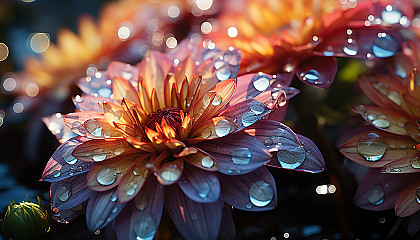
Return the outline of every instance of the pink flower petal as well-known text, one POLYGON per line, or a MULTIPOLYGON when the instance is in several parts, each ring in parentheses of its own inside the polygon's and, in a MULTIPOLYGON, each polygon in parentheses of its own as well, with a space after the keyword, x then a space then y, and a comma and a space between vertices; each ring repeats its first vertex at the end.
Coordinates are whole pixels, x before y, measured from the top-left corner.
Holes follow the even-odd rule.
POLYGON ((299 79, 307 84, 326 89, 331 85, 333 81, 338 68, 337 61, 334 57, 324 57, 312 56, 314 57, 309 57, 305 59, 302 59, 295 69, 295 72, 299 79))
POLYGON ((275 181, 270 172, 265 167, 261 167, 256 170, 247 174, 232 176, 221 174, 219 174, 222 190, 222 197, 225 202, 234 207, 246 211, 263 211, 273 209, 277 206, 277 194, 275 181))
POLYGON ((307 137, 297 134, 298 137, 304 148, 306 152, 306 156, 305 161, 296 169, 298 170, 302 170, 317 173, 322 171, 325 170, 325 162, 321 153, 315 143, 307 137))
POLYGON ((72 154, 73 150, 78 146, 89 140, 81 136, 77 136, 67 141, 60 145, 49 160, 43 172, 42 177, 42 181, 55 182, 60 181, 69 177, 84 173, 92 169, 94 164, 81 161, 77 160, 72 154))
POLYGON ((198 240, 204 240, 217 239, 222 218, 223 201, 219 198, 219 200, 213 203, 201 203, 195 202, 183 194, 183 193, 179 186, 174 184, 165 188, 165 203, 174 223, 179 231, 185 239, 198 240))
POLYGON ((86 95, 97 96, 104 98, 109 98, 112 94, 111 81, 106 81, 111 79, 106 72, 98 72, 94 75, 89 77, 84 77, 80 79, 79 80, 77 85, 86 95))
POLYGON ((216 159, 219 167, 219 172, 226 174, 238 175, 250 172, 265 164, 271 156, 264 144, 254 137, 242 132, 234 133, 222 138, 207 141, 197 144, 198 147, 206 152, 216 159))
POLYGON ((188 165, 190 164, 185 164, 183 174, 178 184, 186 196, 192 200, 196 202, 203 203, 208 203, 215 202, 219 199, 220 193, 220 185, 219 180, 216 173, 211 172, 203 170, 194 166, 188 165))
POLYGON ((89 231, 93 232, 106 226, 115 218, 116 218, 123 208, 124 208, 125 204, 118 203, 117 198, 117 194, 116 189, 112 189, 104 192, 95 192, 89 200, 86 211, 86 221, 89 231))
POLYGON ((52 206, 57 208, 61 210, 66 209, 70 209, 77 206, 77 205, 81 204, 89 198, 93 192, 93 191, 88 188, 86 184, 86 178, 87 172, 82 174, 78 175, 57 182, 53 182, 50 189, 51 203, 52 206))
POLYGON ((111 79, 115 79, 113 78, 119 77, 123 78, 129 81, 133 87, 138 87, 138 85, 139 69, 136 67, 129 64, 127 64, 120 62, 110 62, 107 68, 110 80, 111 79))
POLYGON ((125 78, 119 77, 114 77, 113 80, 113 98, 115 102, 115 103, 120 104, 123 98, 125 98, 135 103, 136 105, 141 106, 139 98, 138 93, 131 83, 127 80, 125 78))
POLYGON ((73 137, 77 136, 74 132, 73 133, 64 122, 64 120, 62 114, 58 113, 45 117, 43 117, 42 120, 46 126, 47 126, 50 131, 57 139, 60 143, 61 144, 73 137))
POLYGON ((82 96, 76 95, 78 96, 72 98, 73 102, 77 109, 81 111, 83 111, 102 112, 102 108, 100 107, 98 103, 103 102, 113 102, 113 100, 109 98, 104 98, 99 96, 83 95, 82 96))

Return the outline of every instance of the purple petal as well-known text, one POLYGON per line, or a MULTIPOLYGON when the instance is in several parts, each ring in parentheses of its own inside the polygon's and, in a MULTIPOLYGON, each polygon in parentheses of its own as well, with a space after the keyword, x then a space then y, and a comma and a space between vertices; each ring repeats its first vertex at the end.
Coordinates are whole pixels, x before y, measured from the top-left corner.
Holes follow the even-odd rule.
POLYGON ((225 240, 231 240, 236 239, 236 231, 235 226, 232 215, 232 207, 225 203, 223 209, 223 213, 222 220, 219 233, 218 239, 225 240))
POLYGON ((70 209, 65 209, 61 210, 57 208, 53 207, 52 207, 51 211, 52 213, 52 217, 57 221, 61 223, 68 223, 72 221, 82 213, 84 212, 84 209, 86 209, 87 201, 86 201, 70 209))
POLYGON ((106 226, 121 212, 125 205, 117 202, 117 195, 116 188, 110 190, 102 192, 95 192, 90 198, 87 206, 86 215, 86 220, 88 228, 91 232, 93 232, 106 226))
POLYGON ((163 209, 164 194, 163 187, 159 185, 155 177, 149 177, 137 196, 136 196, 135 200, 130 202, 121 213, 116 220, 116 230, 118 239, 152 239, 155 234, 160 222, 163 209))
POLYGON ((85 93, 83 94, 94 96, 99 96, 105 98, 109 98, 112 94, 112 90, 111 79, 109 75, 105 72, 97 72, 97 73, 89 77, 84 77, 80 79, 79 80, 77 86, 85 93))
POLYGON ((308 84, 325 89, 329 87, 333 81, 338 68, 337 61, 335 57, 322 57, 316 56, 314 57, 309 57, 301 61, 295 70, 296 75, 298 76, 300 80, 308 84))
POLYGON ((225 109, 218 114, 218 116, 223 116, 228 118, 238 125, 237 132, 255 123, 260 119, 270 112, 270 109, 263 103, 257 100, 249 99, 242 102, 236 104, 225 109))
POLYGON ((219 166, 219 172, 226 174, 238 175, 250 172, 260 167, 266 163, 271 156, 264 144, 254 137, 242 132, 231 134, 222 138, 206 141, 199 144, 197 146, 215 158, 219 166))
POLYGON ((317 173, 323 171, 325 168, 325 163, 322 155, 315 143, 310 139, 304 136, 297 134, 298 137, 300 141, 306 152, 306 157, 304 161, 297 169, 298 170, 302 170, 317 173))
POLYGON ((355 194, 354 199, 354 204, 364 209, 370 210, 379 211, 385 210, 393 208, 396 200, 399 195, 401 190, 411 182, 415 176, 415 174, 384 174, 380 173, 378 169, 370 169, 367 173, 365 177, 360 184, 355 194))
POLYGON ((222 218, 223 201, 219 198, 219 200, 213 203, 198 203, 191 200, 191 199, 184 195, 178 185, 173 184, 165 188, 165 202, 173 221, 179 231, 186 240, 204 240, 217 239, 222 218))
POLYGON ((263 211, 273 209, 277 206, 277 194, 275 182, 270 172, 265 167, 261 167, 253 172, 242 175, 230 176, 219 173, 219 178, 221 182, 222 192, 222 197, 224 201, 235 208, 247 211, 263 211))
POLYGON ((99 96, 83 95, 82 96, 78 95, 76 97, 72 98, 73 102, 77 109, 81 111, 103 112, 102 108, 100 107, 98 103, 103 102, 114 102, 112 99, 108 98, 104 98, 99 96))
POLYGON ((50 190, 51 202, 52 206, 62 210, 65 209, 69 209, 81 204, 89 198, 93 192, 92 190, 87 187, 86 182, 86 173, 71 177, 64 180, 52 183, 50 190))
POLYGON ((412 236, 416 234, 420 229, 420 211, 416 212, 416 213, 409 217, 410 218, 409 221, 407 228, 407 232, 412 236))
POLYGON ((184 167, 183 175, 178 183, 178 184, 182 190, 191 200, 202 203, 207 203, 214 202, 218 200, 220 195, 220 185, 219 180, 216 173, 211 172, 200 169, 189 164, 185 164, 184 167))
POLYGON ((43 172, 42 176, 42 180, 50 182, 55 182, 60 181, 69 177, 84 173, 88 171, 93 168, 94 164, 81 161, 77 159, 71 155, 73 150, 78 146, 89 140, 80 136, 78 136, 71 139, 60 145, 49 160, 43 172))
POLYGON ((259 95, 267 90, 274 81, 273 77, 261 72, 256 74, 248 74, 241 76, 237 78, 237 86, 234 94, 229 102, 229 106, 242 102, 248 99, 252 99, 259 95))
POLYGON ((63 115, 59 113, 57 113, 44 118, 43 116, 42 120, 44 123, 48 128, 55 136, 60 143, 63 143, 73 137, 77 136, 76 134, 72 132, 68 126, 64 123, 63 115))

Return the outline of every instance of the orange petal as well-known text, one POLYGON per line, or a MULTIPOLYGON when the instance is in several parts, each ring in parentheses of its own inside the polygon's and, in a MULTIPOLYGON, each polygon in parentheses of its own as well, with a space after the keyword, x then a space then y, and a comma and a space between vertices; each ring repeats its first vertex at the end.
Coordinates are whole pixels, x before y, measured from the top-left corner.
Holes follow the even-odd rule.
POLYGON ((140 102, 137 91, 129 81, 121 77, 115 77, 113 80, 113 98, 116 103, 121 103, 122 99, 125 98, 133 102, 138 105, 140 105, 140 102))
POLYGON ((420 159, 418 153, 413 153, 415 154, 408 155, 396 160, 389 163, 382 167, 380 170, 383 173, 411 173, 420 172, 420 159))
POLYGON ((83 123, 83 127, 93 136, 96 138, 114 138, 123 137, 123 135, 116 129, 110 125, 109 124, 105 119, 101 118, 94 118, 88 120, 83 123))
POLYGON ((209 154, 198 148, 195 148, 199 151, 198 152, 183 157, 184 160, 193 165, 204 170, 214 172, 218 170, 218 164, 216 160, 209 154))
POLYGON ((413 147, 416 143, 411 138, 377 131, 372 131, 357 135, 349 140, 342 146, 340 147, 340 151, 343 155, 359 164, 369 167, 382 167, 390 162, 405 156, 414 154, 418 152, 413 147), (372 159, 370 161, 366 159, 372 159))
POLYGON ((420 201, 417 199, 420 199, 420 192, 419 188, 420 184, 420 180, 418 177, 416 180, 411 182, 409 186, 405 187, 399 195, 395 203, 395 212, 397 216, 401 217, 405 217, 411 215, 416 212, 420 209, 420 201))
POLYGON ((156 90, 154 89, 153 89, 151 94, 151 98, 152 108, 153 112, 161 108, 160 107, 159 101, 156 94, 156 90))
POLYGON ((167 137, 165 138, 172 139, 173 139, 177 137, 177 134, 175 130, 170 126, 169 126, 164 118, 162 118, 161 126, 162 130, 162 133, 167 137))
POLYGON ((89 172, 86 179, 88 187, 95 191, 105 191, 110 189, 118 185, 121 179, 128 169, 132 163, 138 156, 138 154, 133 154, 127 155, 117 157, 107 161, 99 163, 92 168, 89 172))
POLYGON ((123 124, 133 124, 130 119, 130 118, 127 113, 126 113, 122 107, 112 103, 107 102, 101 103, 105 118, 111 126, 115 122, 123 124))
POLYGON ((192 126, 192 121, 190 115, 186 114, 182 120, 182 123, 180 128, 179 131, 179 139, 182 141, 184 141, 188 136, 191 130, 192 126))
POLYGON ((145 166, 147 163, 150 156, 149 154, 143 154, 134 161, 128 169, 122 178, 118 186, 118 200, 121 204, 129 201, 135 197, 142 187, 146 179, 150 175, 150 171, 145 166))
POLYGON ((96 139, 88 141, 80 145, 73 150, 72 155, 78 159, 83 161, 92 162, 100 162, 120 155, 124 155, 134 153, 138 151, 124 139, 108 138, 110 139, 96 139))
POLYGON ((152 143, 148 142, 143 142, 139 140, 136 138, 128 136, 129 137, 126 137, 127 142, 131 143, 130 144, 136 148, 146 152, 153 153, 157 151, 157 150, 152 143))
POLYGON ((128 113, 131 113, 127 115, 129 115, 132 122, 138 125, 144 121, 147 117, 147 115, 144 111, 140 106, 141 105, 137 105, 133 102, 127 99, 123 98, 121 104, 124 110, 128 113))
POLYGON ((147 115, 152 113, 153 111, 152 107, 152 103, 148 94, 148 92, 142 82, 140 82, 139 87, 139 96, 142 108, 143 108, 146 114, 147 115))
POLYGON ((166 75, 164 87, 164 103, 166 105, 161 107, 171 107, 171 89, 174 83, 175 85, 176 83, 176 79, 174 74, 170 74, 166 75))

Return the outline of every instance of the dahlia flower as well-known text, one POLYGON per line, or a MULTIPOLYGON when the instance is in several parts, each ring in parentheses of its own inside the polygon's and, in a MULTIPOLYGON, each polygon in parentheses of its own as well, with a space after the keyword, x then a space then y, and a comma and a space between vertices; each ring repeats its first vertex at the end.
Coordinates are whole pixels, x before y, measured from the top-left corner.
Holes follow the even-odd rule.
POLYGON ((271 112, 281 117, 286 109, 287 92, 294 92, 284 83, 291 82, 283 76, 273 77, 262 73, 245 75, 236 79, 240 58, 239 52, 234 47, 226 51, 199 49, 185 41, 174 54, 168 55, 153 51, 148 52, 138 67, 119 62, 110 63, 106 71, 92 77, 82 78, 78 84, 85 95, 75 97, 74 102, 80 111, 64 116, 64 121, 78 136, 64 142, 51 157, 43 173, 42 180, 51 182, 51 205, 56 219, 61 222, 69 222, 86 208, 87 227, 93 232, 111 223, 119 239, 152 239, 156 232, 161 218, 164 203, 177 228, 186 239, 216 239, 221 231, 220 237, 234 237, 235 230, 230 212, 230 206, 247 211, 260 211, 272 209, 276 206, 277 196, 275 181, 264 165, 268 163, 280 167, 315 172, 322 171, 324 163, 319 151, 313 142, 307 138, 293 133, 289 128, 277 121, 264 119, 271 112), (230 71, 218 71, 227 67, 230 71))
MULTIPOLYGON (((375 105, 361 105, 354 107, 354 111, 359 114, 374 127, 372 130, 361 133, 347 141, 340 150, 346 157, 361 165, 371 168, 358 188, 354 198, 356 205, 363 208, 373 210, 384 210, 394 208, 397 216, 404 217, 412 215, 420 209, 420 166, 420 110, 420 85, 418 73, 415 69, 413 73, 405 78, 390 74, 367 73, 359 77, 359 86, 375 105)), ((413 235, 419 228, 418 224, 408 229, 413 235)), ((405 52, 412 52, 407 49, 405 52)))
POLYGON ((282 0, 250 0, 238 1, 226 1, 225 11, 217 19, 208 21, 213 27, 209 30, 204 26, 205 33, 209 34, 204 43, 212 48, 213 44, 222 49, 232 45, 237 47, 243 52, 240 74, 260 71, 273 73, 294 71, 299 79, 309 84, 324 88, 328 88, 332 82, 337 70, 337 64, 335 56, 364 58, 368 59, 376 57, 382 58, 391 56, 400 50, 401 34, 395 30, 408 26, 413 13, 412 8, 409 1, 395 1, 391 0, 383 1, 330 0, 326 1, 282 0))

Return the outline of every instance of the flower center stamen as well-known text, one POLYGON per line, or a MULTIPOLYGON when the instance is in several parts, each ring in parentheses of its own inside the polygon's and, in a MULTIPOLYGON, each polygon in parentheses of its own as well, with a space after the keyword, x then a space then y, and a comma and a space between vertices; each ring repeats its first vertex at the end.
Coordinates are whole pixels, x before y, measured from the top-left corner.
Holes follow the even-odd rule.
POLYGON ((165 120, 167 124, 175 129, 177 129, 181 126, 182 122, 181 113, 181 109, 177 108, 173 108, 169 107, 171 108, 167 108, 160 110, 159 110, 153 113, 149 116, 147 118, 145 121, 144 126, 148 128, 152 129, 156 131, 156 123, 160 124, 162 123, 162 119, 166 119, 165 120))

